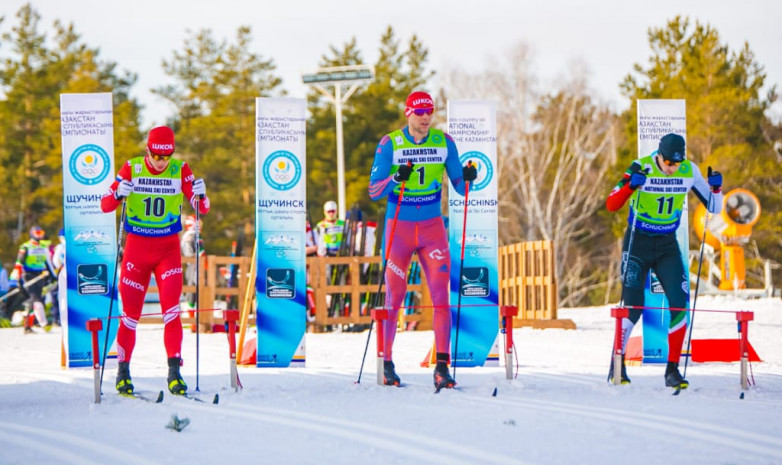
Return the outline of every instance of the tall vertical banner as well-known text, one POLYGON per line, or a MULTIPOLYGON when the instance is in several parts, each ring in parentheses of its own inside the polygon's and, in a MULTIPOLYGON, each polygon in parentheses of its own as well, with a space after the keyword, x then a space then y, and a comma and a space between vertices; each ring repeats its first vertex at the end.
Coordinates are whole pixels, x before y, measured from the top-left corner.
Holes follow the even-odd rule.
POLYGON ((256 243, 257 255, 255 288, 257 299, 257 352, 256 363, 258 367, 287 367, 293 365, 304 366, 304 341, 306 326, 306 181, 306 103, 305 99, 281 98, 257 98, 255 134, 256 146, 256 243))
MULTIPOLYGON (((101 355, 106 349, 103 345, 108 325, 106 319, 110 303, 118 314, 116 295, 112 287, 112 280, 117 264, 116 213, 102 213, 100 206, 101 197, 111 185, 114 176, 113 121, 112 93, 95 93, 91 94, 61 94, 60 102, 63 179, 63 214, 66 243, 65 278, 59 277, 67 281, 66 306, 61 311, 67 367, 92 367, 92 354, 91 335, 86 329, 87 319, 102 318, 104 323, 99 339, 101 355)), ((109 340, 109 348, 116 334, 117 325, 113 324, 109 340)))
MULTIPOLYGON (((638 100, 637 105, 638 135, 638 158, 657 153, 660 139, 668 133, 677 133, 686 139, 686 101, 677 99, 657 99, 653 100, 638 100)), ((643 363, 666 363, 668 355, 668 329, 671 315, 665 309, 669 304, 655 273, 650 272, 645 285, 645 306, 649 307, 643 311, 643 363)), ((688 233, 688 203, 685 198, 682 216, 676 235, 682 255, 685 270, 689 270, 688 257, 689 246, 688 233)))
POLYGON ((449 246, 451 259, 450 298, 452 317, 452 363, 456 366, 470 367, 484 365, 499 332, 498 253, 498 207, 496 131, 496 103, 486 101, 458 100, 448 102, 448 132, 456 142, 462 166, 470 161, 477 167, 478 177, 471 183, 468 199, 469 204, 465 206, 464 196, 458 194, 451 185, 449 192, 449 246), (465 207, 467 213, 464 258, 463 266, 461 262, 462 234, 464 229, 465 207), (461 311, 456 307, 461 293, 461 311))

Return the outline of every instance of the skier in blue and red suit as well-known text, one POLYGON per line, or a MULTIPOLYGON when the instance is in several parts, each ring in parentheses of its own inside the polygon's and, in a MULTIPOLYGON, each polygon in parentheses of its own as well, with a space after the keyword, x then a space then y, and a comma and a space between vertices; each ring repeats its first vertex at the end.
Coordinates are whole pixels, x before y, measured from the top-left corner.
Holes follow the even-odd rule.
POLYGON ((434 308, 433 323, 437 364, 434 373, 434 383, 437 388, 453 388, 456 383, 449 373, 450 353, 451 315, 448 299, 450 272, 450 258, 448 241, 441 210, 442 179, 445 171, 457 192, 464 195, 466 183, 477 179, 477 170, 473 165, 462 167, 455 142, 450 135, 431 127, 435 106, 430 94, 418 91, 408 95, 405 109, 408 125, 383 137, 378 144, 370 177, 369 192, 372 201, 388 198, 386 214, 386 244, 390 239, 390 234, 394 234, 391 249, 388 253, 385 273, 386 301, 390 311, 385 329, 384 366, 384 384, 397 386, 401 383, 391 358, 399 309, 407 290, 406 275, 413 253, 417 253, 429 287, 434 308), (399 209, 397 224, 392 224, 398 203, 399 209), (403 181, 406 186, 400 203, 400 188, 403 181))
POLYGON ((100 202, 103 212, 115 211, 125 198, 127 211, 123 227, 127 233, 120 273, 119 291, 124 306, 117 335, 118 369, 116 388, 120 394, 133 395, 133 385, 130 378, 129 365, 136 340, 136 331, 152 273, 154 273, 159 292, 164 324, 164 343, 168 359, 168 389, 175 395, 186 394, 187 386, 180 374, 183 332, 180 316, 180 303, 183 284, 182 268, 178 233, 182 230, 181 215, 183 196, 194 208, 197 200, 200 214, 209 213, 210 205, 203 179, 196 179, 187 163, 172 157, 175 149, 174 133, 169 127, 156 127, 150 131, 145 155, 130 159, 120 169, 115 180, 100 202))

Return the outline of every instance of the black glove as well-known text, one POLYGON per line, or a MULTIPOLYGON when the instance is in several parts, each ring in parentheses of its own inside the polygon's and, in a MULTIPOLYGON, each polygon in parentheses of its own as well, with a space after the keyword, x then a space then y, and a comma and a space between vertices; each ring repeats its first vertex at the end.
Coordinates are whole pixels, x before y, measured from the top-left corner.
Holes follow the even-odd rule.
POLYGON ((473 163, 469 162, 463 168, 463 178, 465 182, 471 182, 477 179, 477 169, 473 163))
POLYGON ((723 183, 722 174, 718 171, 713 171, 711 166, 708 167, 707 181, 709 185, 714 193, 718 193, 721 191, 722 181, 723 183))
POLYGON ((407 181, 412 173, 414 164, 410 163, 408 164, 400 165, 397 172, 394 175, 394 181, 399 182, 403 182, 407 181))

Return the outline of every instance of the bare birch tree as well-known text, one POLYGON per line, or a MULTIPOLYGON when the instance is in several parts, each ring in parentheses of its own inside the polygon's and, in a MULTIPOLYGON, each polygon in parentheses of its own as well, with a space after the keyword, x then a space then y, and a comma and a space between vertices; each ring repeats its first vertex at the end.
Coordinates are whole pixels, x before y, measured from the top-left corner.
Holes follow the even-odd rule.
POLYGON ((544 94, 537 91, 529 47, 522 44, 511 50, 504 62, 493 64, 478 75, 455 71, 449 74, 446 87, 451 98, 476 98, 494 100, 499 103, 497 116, 500 213, 500 240, 502 244, 534 240, 553 240, 557 255, 557 276, 560 292, 560 304, 564 306, 578 304, 594 290, 604 288, 608 277, 613 239, 604 221, 597 214, 603 207, 610 183, 606 176, 616 159, 617 148, 614 116, 607 107, 594 103, 580 68, 557 88, 544 94))

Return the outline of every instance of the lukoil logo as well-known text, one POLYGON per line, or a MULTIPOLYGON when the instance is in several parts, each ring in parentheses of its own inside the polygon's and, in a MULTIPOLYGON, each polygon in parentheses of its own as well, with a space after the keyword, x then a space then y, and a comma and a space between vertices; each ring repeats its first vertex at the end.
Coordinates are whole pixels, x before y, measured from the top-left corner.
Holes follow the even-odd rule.
POLYGON ((428 98, 420 98, 418 99, 414 99, 411 106, 415 107, 421 104, 427 104, 433 106, 434 106, 434 104, 432 100, 428 98))
POLYGON ((140 291, 144 292, 147 290, 139 283, 131 280, 125 277, 122 278, 122 283, 130 287, 140 291))
POLYGON ((164 150, 165 151, 173 151, 174 149, 174 145, 172 144, 164 144, 152 143, 151 146, 152 149, 158 151, 164 150))
POLYGON ((404 279, 405 277, 405 273, 399 266, 394 263, 389 261, 388 266, 389 269, 395 274, 400 277, 404 279))

